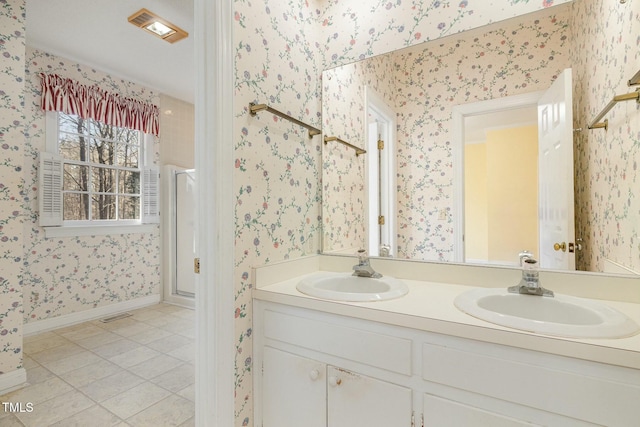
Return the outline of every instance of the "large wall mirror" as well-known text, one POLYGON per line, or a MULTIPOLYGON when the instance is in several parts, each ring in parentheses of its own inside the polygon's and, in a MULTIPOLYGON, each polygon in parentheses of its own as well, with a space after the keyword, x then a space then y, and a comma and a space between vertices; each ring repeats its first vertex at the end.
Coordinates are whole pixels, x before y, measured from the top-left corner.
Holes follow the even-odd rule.
POLYGON ((588 207, 582 206, 579 193, 594 172, 573 160, 575 142, 586 129, 588 120, 572 100, 572 59, 578 46, 573 45, 572 29, 578 0, 530 14, 324 71, 323 76, 323 130, 326 141, 323 151, 323 252, 351 254, 360 248, 367 248, 372 255, 420 260, 518 266, 523 250, 532 253, 547 268, 636 275, 637 265, 599 255, 597 263, 588 260, 589 243, 582 241, 593 221, 607 221, 588 214, 588 207), (538 165, 550 156, 540 137, 559 121, 564 123, 551 147, 563 140, 564 152, 541 169, 538 165), (334 136, 367 151, 363 155, 330 137, 334 136))

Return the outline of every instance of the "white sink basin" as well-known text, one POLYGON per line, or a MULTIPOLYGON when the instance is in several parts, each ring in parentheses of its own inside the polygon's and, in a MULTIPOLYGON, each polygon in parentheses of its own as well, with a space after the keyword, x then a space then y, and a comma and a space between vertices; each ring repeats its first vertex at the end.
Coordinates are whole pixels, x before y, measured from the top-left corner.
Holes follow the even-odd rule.
POLYGON ((553 297, 532 296, 509 293, 506 288, 478 288, 460 294, 454 301, 455 306, 462 311, 477 318, 499 325, 541 334, 573 338, 621 338, 637 334, 640 330, 635 322, 622 313, 598 301, 557 294, 553 297))
POLYGON ((324 299, 349 302, 364 302, 388 300, 400 297, 408 293, 408 288, 405 283, 392 277, 384 276, 380 278, 367 278, 354 276, 348 273, 321 272, 309 276, 301 280, 297 285, 298 291, 311 296, 324 299))

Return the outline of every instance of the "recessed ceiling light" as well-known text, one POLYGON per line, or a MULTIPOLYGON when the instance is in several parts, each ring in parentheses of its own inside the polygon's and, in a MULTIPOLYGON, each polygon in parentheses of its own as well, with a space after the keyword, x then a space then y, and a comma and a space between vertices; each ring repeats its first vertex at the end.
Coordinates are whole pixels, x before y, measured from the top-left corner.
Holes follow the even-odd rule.
POLYGON ((162 18, 146 9, 143 8, 129 17, 128 21, 136 26, 145 30, 150 33, 167 41, 173 43, 182 39, 188 37, 188 33, 177 26, 162 18))
POLYGON ((161 23, 161 22, 156 21, 151 24, 146 26, 145 29, 146 29, 152 32, 161 37, 163 37, 169 34, 174 31, 169 27, 161 23))

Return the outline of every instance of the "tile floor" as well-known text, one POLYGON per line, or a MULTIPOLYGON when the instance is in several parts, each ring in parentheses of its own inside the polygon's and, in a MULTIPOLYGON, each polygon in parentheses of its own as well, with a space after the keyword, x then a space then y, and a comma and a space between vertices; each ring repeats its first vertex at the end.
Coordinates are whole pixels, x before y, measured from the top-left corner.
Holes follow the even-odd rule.
POLYGON ((92 321, 28 337, 24 341, 24 366, 27 371, 28 386, 0 397, 1 402, 32 404, 33 411, 8 413, 0 405, 0 425, 4 427, 20 426, 105 427, 141 427, 194 426, 195 392, 194 386, 195 370, 195 314, 193 310, 167 304, 158 304, 151 307, 130 311, 133 316, 107 323, 92 321))

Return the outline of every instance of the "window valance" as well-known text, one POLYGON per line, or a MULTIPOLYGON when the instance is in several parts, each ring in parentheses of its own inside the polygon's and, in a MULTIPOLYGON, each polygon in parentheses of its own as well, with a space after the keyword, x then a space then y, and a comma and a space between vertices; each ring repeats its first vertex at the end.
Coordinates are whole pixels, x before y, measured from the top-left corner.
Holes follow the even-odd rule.
POLYGON ((159 132, 159 111, 157 106, 107 92, 95 86, 87 86, 71 79, 65 78, 55 74, 48 74, 40 73, 42 88, 41 108, 46 111, 57 111, 77 115, 83 118, 90 118, 110 125, 143 131, 157 136, 159 132))

